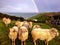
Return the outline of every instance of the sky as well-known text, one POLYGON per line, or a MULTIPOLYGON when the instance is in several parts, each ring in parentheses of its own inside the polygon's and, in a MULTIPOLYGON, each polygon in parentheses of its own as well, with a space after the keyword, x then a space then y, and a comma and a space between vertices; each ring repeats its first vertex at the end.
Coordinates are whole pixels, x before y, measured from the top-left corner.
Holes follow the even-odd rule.
POLYGON ((12 13, 10 12, 15 13, 22 13, 20 12, 25 13, 35 13, 48 12, 60 12, 60 0, 0 0, 0 12, 4 12, 4 13, 8 12, 12 13))

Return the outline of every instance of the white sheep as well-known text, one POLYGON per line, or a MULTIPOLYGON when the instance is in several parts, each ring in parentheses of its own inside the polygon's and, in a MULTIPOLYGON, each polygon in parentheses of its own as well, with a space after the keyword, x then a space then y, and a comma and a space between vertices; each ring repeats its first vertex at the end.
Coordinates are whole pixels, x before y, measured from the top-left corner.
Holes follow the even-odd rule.
POLYGON ((32 22, 30 20, 29 25, 29 29, 33 28, 32 27, 32 22))
POLYGON ((6 18, 5 16, 2 20, 3 20, 3 23, 6 19, 6 18))
POLYGON ((24 22, 16 21, 15 25, 17 25, 19 27, 24 26, 28 28, 29 29, 33 28, 32 27, 32 22, 22 21, 24 22))
POLYGON ((15 26, 11 28, 10 27, 10 31, 8 37, 9 35, 9 37, 12 41, 12 45, 15 45, 15 41, 17 37, 18 29, 18 28, 19 27, 15 26))
POLYGON ((23 22, 17 21, 16 20, 15 25, 18 25, 16 26, 21 27, 23 24, 23 22))
POLYGON ((6 23, 6 25, 9 25, 11 23, 11 19, 9 18, 7 18, 6 23))
POLYGON ((11 23, 11 19, 5 17, 4 16, 3 21, 6 25, 6 26, 10 24, 11 23))
POLYGON ((45 40, 45 43, 48 45, 48 42, 54 38, 56 38, 54 37, 59 35, 59 34, 57 30, 57 29, 54 28, 50 29, 46 29, 36 28, 31 31, 31 32, 34 44, 35 45, 36 45, 36 41, 37 39, 41 40, 45 40))
POLYGON ((6 17, 5 17, 2 19, 5 24, 6 24, 6 17))
POLYGON ((28 38, 28 29, 24 26, 20 27, 20 28, 18 32, 19 36, 18 37, 19 40, 21 40, 21 45, 23 45, 23 41, 24 43, 24 45, 26 45, 26 42, 25 42, 28 38))
POLYGON ((32 27, 32 22, 30 21, 31 22, 23 21, 23 26, 27 27, 29 29, 33 28, 32 27))

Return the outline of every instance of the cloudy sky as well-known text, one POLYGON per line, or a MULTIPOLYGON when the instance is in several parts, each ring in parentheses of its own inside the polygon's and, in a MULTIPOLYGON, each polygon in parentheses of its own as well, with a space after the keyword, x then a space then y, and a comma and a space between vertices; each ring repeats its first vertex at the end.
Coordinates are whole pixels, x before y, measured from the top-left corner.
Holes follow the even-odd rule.
POLYGON ((26 12, 28 13, 31 12, 39 12, 37 13, 44 12, 60 12, 60 0, 0 0, 0 12, 11 12, 15 13, 16 12, 24 12, 22 13, 26 12))

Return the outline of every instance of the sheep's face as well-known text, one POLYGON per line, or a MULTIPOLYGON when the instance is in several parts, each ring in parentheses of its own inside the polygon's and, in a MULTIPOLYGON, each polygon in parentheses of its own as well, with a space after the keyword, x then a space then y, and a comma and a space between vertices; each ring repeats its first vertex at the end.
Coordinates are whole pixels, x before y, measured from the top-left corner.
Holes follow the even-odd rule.
POLYGON ((54 28, 52 28, 51 31, 55 36, 59 36, 58 30, 54 28))
POLYGON ((32 22, 29 22, 29 28, 32 28, 32 22))

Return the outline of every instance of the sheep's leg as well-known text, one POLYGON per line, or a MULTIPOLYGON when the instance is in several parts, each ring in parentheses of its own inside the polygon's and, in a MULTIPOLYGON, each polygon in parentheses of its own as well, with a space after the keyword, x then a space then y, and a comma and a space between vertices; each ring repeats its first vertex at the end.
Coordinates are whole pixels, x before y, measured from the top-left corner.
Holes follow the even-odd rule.
POLYGON ((23 45, 23 42, 21 40, 21 45, 23 45))
POLYGON ((13 41, 12 40, 12 45, 13 45, 13 41))
POLYGON ((26 45, 26 42, 24 40, 24 45, 26 45))
POLYGON ((34 45, 36 45, 36 41, 34 39, 33 43, 34 41, 34 45))
POLYGON ((48 41, 45 41, 45 44, 48 45, 48 41))
POLYGON ((14 40, 14 45, 15 45, 15 41, 14 40))
POLYGON ((15 45, 15 41, 12 41, 12 45, 15 45))

